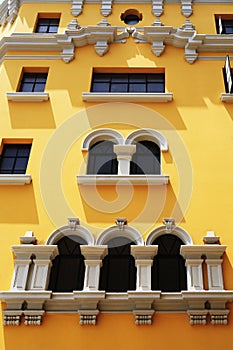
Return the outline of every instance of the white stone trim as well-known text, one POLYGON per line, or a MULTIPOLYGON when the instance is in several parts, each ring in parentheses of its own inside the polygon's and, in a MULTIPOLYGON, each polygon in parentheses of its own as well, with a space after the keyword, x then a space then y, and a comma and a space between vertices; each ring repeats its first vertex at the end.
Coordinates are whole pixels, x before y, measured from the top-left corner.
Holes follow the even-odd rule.
POLYGON ((94 245, 94 238, 90 231, 84 227, 80 225, 78 225, 73 228, 72 228, 69 226, 64 226, 59 228, 52 233, 49 237, 46 242, 46 245, 50 245, 57 244, 57 243, 62 237, 71 235, 75 235, 85 240, 87 245, 94 245))
POLYGON ((168 184, 169 180, 169 175, 113 175, 77 175, 77 183, 80 185, 92 186, 95 185, 107 185, 111 186, 116 185, 122 185, 129 186, 130 184, 138 186, 143 185, 164 185, 168 184))
POLYGON ((156 16, 158 17, 162 15, 164 11, 163 4, 164 0, 152 0, 152 13, 156 16))
POLYGON ((151 141, 155 143, 159 146, 161 151, 167 151, 168 149, 168 144, 167 140, 164 135, 160 133, 160 132, 153 129, 146 128, 144 129, 139 129, 130 133, 126 138, 125 143, 126 144, 134 144, 135 142, 147 140, 151 141))
POLYGON ((109 16, 112 12, 112 6, 113 0, 101 0, 101 7, 100 11, 103 16, 109 16))
POLYGON ((82 146, 82 150, 84 151, 88 151, 90 147, 94 144, 99 141, 104 141, 108 140, 112 141, 117 144, 120 145, 124 143, 124 139, 121 133, 113 129, 107 128, 103 128, 105 129, 99 129, 92 131, 87 135, 83 141, 82 146))
POLYGON ((231 103, 233 103, 233 94, 231 93, 221 93, 220 98, 222 102, 231 103))
POLYGON ((129 239, 133 241, 138 245, 143 246, 144 244, 143 239, 139 231, 132 227, 127 225, 124 225, 121 230, 118 226, 113 226, 108 228, 101 233, 97 238, 96 241, 96 245, 107 245, 108 241, 112 239, 113 238, 120 237, 124 237, 129 239))
POLYGON ((130 161, 132 160, 132 156, 136 151, 136 145, 114 145, 113 150, 114 148, 114 152, 117 156, 118 166, 118 174, 121 175, 130 175, 130 161))
POLYGON ((119 93, 106 93, 88 92, 84 92, 83 91, 82 96, 83 101, 90 102, 169 102, 173 100, 173 93, 119 93))
POLYGON ((0 185, 23 185, 30 184, 32 180, 31 179, 31 175, 21 174, 0 174, 0 185))
MULTIPOLYGON (((183 228, 176 226, 172 229, 171 233, 179 238, 187 245, 193 245, 193 242, 191 237, 183 228)), ((145 244, 148 245, 152 245, 154 240, 160 236, 165 234, 168 233, 166 229, 166 225, 158 227, 154 230, 147 236, 145 244)))
POLYGON ((78 16, 82 13, 84 0, 72 0, 72 4, 71 11, 72 15, 76 17, 77 16, 78 16))
POLYGON ((192 0, 181 0, 181 11, 184 16, 187 17, 191 16, 193 12, 192 5, 192 0))
POLYGON ((48 101, 49 98, 49 94, 45 92, 7 92, 7 97, 8 101, 21 102, 39 102, 48 101))

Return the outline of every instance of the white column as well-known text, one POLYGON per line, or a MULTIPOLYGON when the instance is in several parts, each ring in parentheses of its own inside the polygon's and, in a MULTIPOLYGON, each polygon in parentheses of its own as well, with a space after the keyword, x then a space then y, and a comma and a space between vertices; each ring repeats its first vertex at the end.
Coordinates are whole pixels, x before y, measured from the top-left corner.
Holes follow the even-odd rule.
POLYGON ((202 266, 203 260, 201 259, 186 259, 185 266, 186 264, 187 272, 187 284, 188 290, 192 291, 197 290, 203 290, 203 279, 202 266))
POLYGON ((29 269, 31 262, 32 262, 31 257, 32 254, 30 250, 26 249, 25 250, 25 246, 21 245, 17 246, 13 246, 12 248, 13 252, 16 257, 14 261, 15 266, 14 267, 14 272, 12 280, 11 289, 12 290, 25 290, 26 288, 28 277, 29 269))
POLYGON ((51 260, 58 254, 58 250, 57 245, 53 245, 43 246, 40 245, 36 246, 32 246, 31 252, 32 252, 34 258, 33 259, 33 269, 31 279, 29 286, 30 291, 31 290, 46 290, 48 285, 51 266, 52 264, 51 260))
POLYGON ((186 260, 185 263, 187 271, 187 283, 188 291, 199 291, 204 289, 203 282, 203 274, 202 267, 203 259, 201 258, 203 254, 204 250, 204 246, 195 245, 193 246, 186 245, 188 246, 181 246, 180 253, 186 260))
POLYGON ((99 287, 100 267, 101 269, 102 264, 102 260, 105 256, 107 253, 107 245, 99 246, 90 246, 82 245, 80 246, 82 255, 85 257, 85 268, 86 266, 85 273, 84 284, 83 291, 97 291, 99 287))
POLYGON ((157 252, 158 248, 159 247, 155 245, 147 246, 139 246, 133 245, 135 246, 131 246, 131 255, 133 255, 135 259, 135 263, 137 270, 136 291, 151 291, 151 267, 153 263, 153 259, 157 252))
POLYGON ((136 145, 114 145, 114 152, 116 153, 118 162, 118 175, 129 175, 130 171, 130 162, 132 158, 132 156, 136 151, 136 145))

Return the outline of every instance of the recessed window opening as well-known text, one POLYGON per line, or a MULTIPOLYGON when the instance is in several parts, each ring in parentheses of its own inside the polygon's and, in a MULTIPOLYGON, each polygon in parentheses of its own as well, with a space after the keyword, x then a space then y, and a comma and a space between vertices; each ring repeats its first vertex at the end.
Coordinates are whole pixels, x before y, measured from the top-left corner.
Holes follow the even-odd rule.
POLYGON ((107 292, 126 292, 129 290, 136 290, 136 272, 135 261, 133 257, 130 252, 130 246, 136 243, 127 238, 123 237, 117 237, 112 239, 108 243, 108 254, 103 260, 103 266, 101 267, 100 280, 100 290, 104 290, 107 292))
POLYGON ((59 252, 59 254, 53 261, 53 263, 50 276, 50 280, 48 289, 54 292, 71 292, 75 290, 83 290, 85 268, 83 255, 81 254, 80 245, 87 243, 80 237, 73 235, 69 235, 71 236, 66 236, 60 239, 57 244, 59 252))
POLYGON ((44 92, 45 87, 48 74, 49 73, 37 72, 39 73, 33 72, 24 72, 22 76, 22 77, 19 89, 20 92, 44 92))
POLYGON ((126 24, 129 25, 134 25, 138 23, 142 20, 142 14, 138 11, 135 9, 129 9, 122 13, 120 19, 126 24))
POLYGON ((217 32, 219 34, 233 34, 233 15, 228 15, 223 14, 219 15, 215 15, 215 20, 217 32))
POLYGON ((2 153, 0 157, 0 173, 3 174, 25 174, 29 158, 31 148, 31 144, 4 144, 3 147, 2 153))
POLYGON ((38 17, 35 30, 36 33, 46 34, 51 33, 57 33, 59 25, 60 19, 60 14, 54 14, 56 13, 48 14, 42 14, 44 13, 40 14, 39 13, 38 17))
POLYGON ((158 254, 155 256, 152 267, 152 290, 160 290, 163 292, 179 292, 182 290, 187 290, 187 282, 185 262, 184 258, 180 254, 180 246, 184 244, 181 239, 174 235, 170 234, 165 234, 161 236, 154 240, 153 245, 158 245, 158 254))

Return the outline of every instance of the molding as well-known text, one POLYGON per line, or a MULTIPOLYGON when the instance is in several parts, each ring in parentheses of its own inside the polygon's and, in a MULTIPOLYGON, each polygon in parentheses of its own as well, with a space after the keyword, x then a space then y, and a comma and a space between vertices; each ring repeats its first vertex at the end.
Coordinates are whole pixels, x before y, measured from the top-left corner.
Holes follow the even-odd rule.
POLYGON ((80 15, 82 13, 84 0, 72 0, 71 14, 76 17, 80 15))
POLYGON ((216 244, 212 245, 195 245, 191 246, 189 245, 185 245, 181 246, 180 252, 182 256, 186 259, 199 258, 200 260, 201 256, 205 255, 207 259, 220 259, 225 251, 227 246, 225 245, 219 245, 216 244))
POLYGON ((7 92, 7 97, 8 101, 21 102, 39 102, 48 101, 49 97, 49 94, 44 92, 30 92, 32 93, 26 92, 7 92))
POLYGON ((121 228, 120 229, 117 225, 108 228, 101 233, 97 238, 96 241, 96 245, 103 245, 107 244, 110 240, 116 237, 124 237, 130 239, 138 245, 136 246, 143 246, 144 248, 144 244, 143 239, 139 231, 132 227, 127 225, 125 225, 121 228))
MULTIPOLYGON (((138 27, 136 28, 111 26, 104 18, 98 25, 82 27, 78 25, 76 29, 71 30, 67 30, 62 34, 49 34, 27 33, 22 34, 14 33, 7 37, 3 37, 0 42, 0 62, 8 51, 31 51, 35 52, 50 51, 56 51, 60 52, 60 56, 67 64, 75 58, 75 48, 82 47, 88 45, 93 45, 97 54, 102 56, 109 51, 109 44, 124 42, 130 35, 138 42, 151 44, 152 51, 156 56, 160 56, 164 52, 166 44, 176 47, 184 49, 184 57, 188 63, 192 63, 197 59, 199 52, 221 52, 228 53, 233 52, 233 35, 221 34, 212 35, 204 34, 197 34, 195 28, 189 20, 186 20, 185 24, 179 28, 171 26, 165 26, 157 19, 152 26, 138 27)), ((141 94, 141 98, 140 102, 144 101, 144 95, 151 96, 149 101, 164 102, 172 100, 172 93, 166 93, 164 94, 141 94)), ((99 99, 105 97, 98 94, 87 95, 88 93, 83 93, 83 99, 92 99, 92 101, 103 101, 99 99)), ((119 94, 110 93, 112 97, 109 97, 108 101, 116 101, 120 98, 119 94)), ((128 96, 122 97, 126 100, 132 95, 133 101, 138 101, 139 94, 126 94, 128 96)))
POLYGON ((135 142, 141 141, 144 140, 149 140, 156 143, 160 148, 161 151, 167 151, 168 149, 168 144, 167 140, 164 135, 160 133, 160 132, 153 129, 146 128, 144 129, 139 129, 130 133, 126 138, 125 140, 125 144, 132 144, 135 142))
MULTIPOLYGON (((170 232, 167 231, 167 227, 165 225, 156 228, 147 236, 145 244, 148 245, 152 245, 154 240, 160 236, 165 234, 167 233, 171 233, 173 234, 182 240, 186 245, 181 247, 188 247, 193 245, 193 242, 191 236, 182 228, 178 226, 173 226, 170 232)), ((203 247, 203 246, 204 245, 200 246, 203 247)))
POLYGON ((55 230, 48 238, 45 244, 48 245, 52 245, 57 244, 57 243, 62 237, 71 235, 80 237, 85 240, 87 245, 94 245, 94 238, 91 232, 83 226, 79 225, 76 225, 72 227, 70 226, 63 226, 55 230))
POLYGON ((30 184, 31 182, 31 175, 21 174, 0 174, 0 185, 23 185, 30 184))
POLYGON ((231 103, 233 103, 233 94, 231 93, 221 93, 220 98, 222 102, 231 103))
POLYGON ((94 144, 99 141, 103 141, 110 140, 114 142, 118 145, 122 145, 124 142, 124 138, 122 134, 114 129, 106 128, 104 129, 98 129, 91 132, 87 135, 83 141, 82 146, 82 151, 88 151, 90 147, 94 144))
POLYGON ((134 185, 138 186, 143 185, 164 185, 168 184, 169 180, 169 175, 114 175, 77 175, 77 183, 80 185, 87 186, 91 185, 92 186, 98 186, 107 185, 112 186, 116 185, 127 186, 134 185))
POLYGON ((88 92, 84 92, 83 91, 82 96, 83 101, 88 102, 171 102, 173 99, 173 93, 104 93, 88 92))

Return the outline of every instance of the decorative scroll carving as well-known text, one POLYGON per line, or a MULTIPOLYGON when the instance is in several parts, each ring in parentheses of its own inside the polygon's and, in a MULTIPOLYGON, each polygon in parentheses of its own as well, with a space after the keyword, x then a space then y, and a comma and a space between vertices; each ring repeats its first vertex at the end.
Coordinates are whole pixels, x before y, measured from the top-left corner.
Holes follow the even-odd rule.
POLYGON ((42 311, 25 311, 24 313, 25 317, 24 324, 27 325, 38 325, 38 326, 42 324, 42 318, 44 313, 43 309, 42 311))
POLYGON ((213 325, 227 325, 228 321, 227 316, 228 318, 229 310, 212 310, 208 313, 210 313, 211 323, 213 325))
POLYGON ((4 326, 12 325, 17 326, 19 326, 21 321, 21 312, 17 311, 5 311, 4 314, 4 320, 3 322, 4 326))
POLYGON ((207 313, 206 311, 198 310, 189 311, 188 312, 190 319, 190 324, 193 325, 205 325, 207 322, 207 313))
POLYGON ((0 25, 5 25, 8 23, 9 23, 13 24, 18 14, 20 4, 19 0, 9 0, 3 2, 0 7, 0 25))
POLYGON ((99 310, 81 310, 80 313, 80 325, 96 325, 97 321, 97 316, 99 312, 99 310))
POLYGON ((135 324, 138 325, 151 325, 152 323, 152 319, 154 312, 154 310, 134 310, 133 312, 135 316, 135 324))

